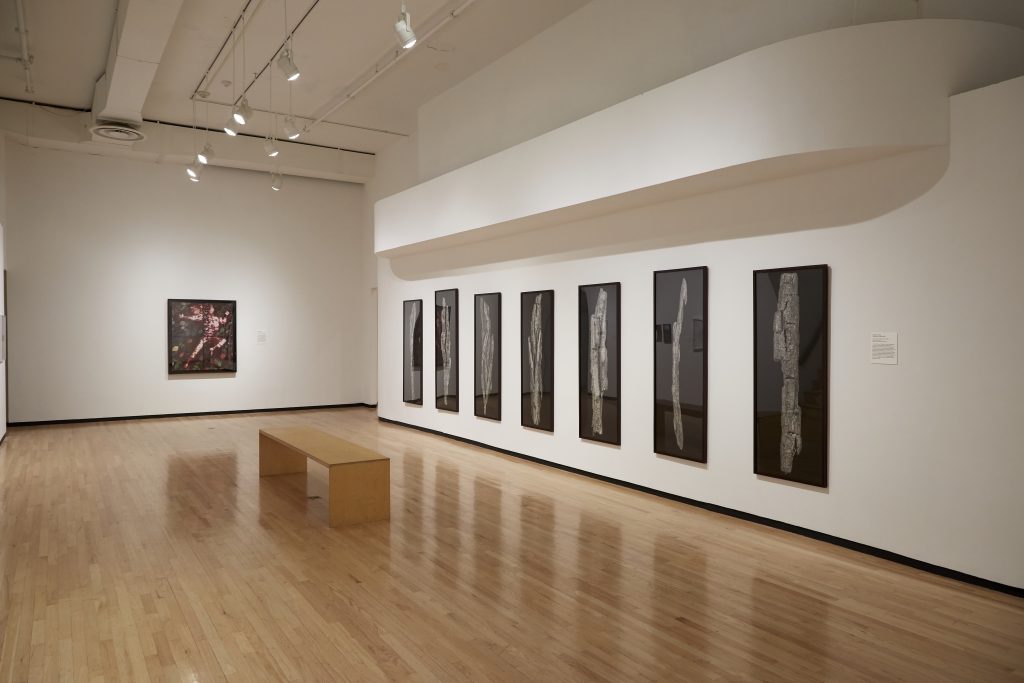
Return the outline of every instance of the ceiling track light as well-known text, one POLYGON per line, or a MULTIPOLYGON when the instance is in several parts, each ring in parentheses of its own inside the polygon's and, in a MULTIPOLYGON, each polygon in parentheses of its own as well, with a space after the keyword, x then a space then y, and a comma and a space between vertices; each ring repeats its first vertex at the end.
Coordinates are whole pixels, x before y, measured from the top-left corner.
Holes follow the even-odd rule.
POLYGON ((240 125, 246 125, 247 121, 251 120, 253 112, 244 94, 241 100, 233 109, 232 114, 233 120, 240 125))
POLYGON ((197 155, 197 159, 199 163, 205 165, 209 164, 211 159, 215 157, 214 149, 211 144, 207 142, 202 149, 197 155))
POLYGON ((275 172, 271 174, 272 183, 271 186, 272 190, 276 191, 280 191, 283 185, 283 177, 279 172, 275 172))
POLYGON ((277 62, 279 68, 287 81, 296 81, 300 76, 300 71, 296 65, 293 58, 293 52, 289 47, 285 47, 282 51, 277 62))
POLYGON ((264 148, 265 154, 269 157, 273 158, 278 156, 279 150, 273 140, 267 139, 264 143, 264 148))
POLYGON ((233 137, 238 135, 238 125, 232 116, 228 120, 223 129, 226 134, 233 137))
POLYGON ((417 38, 412 28, 411 17, 407 10, 404 2, 403 2, 399 20, 395 23, 394 28, 399 40, 401 47, 405 49, 411 49, 417 42, 417 38))
POLYGON ((296 123, 293 117, 290 116, 285 119, 283 126, 283 131, 288 140, 295 140, 300 136, 301 132, 296 125, 296 123))
POLYGON ((199 182, 201 176, 202 170, 202 165, 197 163, 193 163, 186 167, 186 171, 187 175, 192 182, 199 182))

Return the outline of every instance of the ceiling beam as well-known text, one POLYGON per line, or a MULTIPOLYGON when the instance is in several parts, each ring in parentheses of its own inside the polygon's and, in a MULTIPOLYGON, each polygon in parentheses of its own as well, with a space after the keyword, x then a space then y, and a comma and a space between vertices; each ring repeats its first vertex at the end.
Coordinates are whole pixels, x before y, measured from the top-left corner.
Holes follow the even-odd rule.
POLYGON ((142 110, 183 1, 179 0, 119 0, 115 29, 108 55, 106 71, 96 84, 93 101, 93 114, 95 119, 136 123, 142 123, 142 110))

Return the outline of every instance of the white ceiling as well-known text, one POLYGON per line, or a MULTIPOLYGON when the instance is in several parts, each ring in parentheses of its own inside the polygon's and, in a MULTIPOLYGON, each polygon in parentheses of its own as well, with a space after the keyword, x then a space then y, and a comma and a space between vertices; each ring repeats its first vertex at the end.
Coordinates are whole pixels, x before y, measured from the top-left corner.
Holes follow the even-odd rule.
MULTIPOLYGON (((414 129, 419 106, 585 4, 589 0, 476 0, 454 19, 403 56, 395 66, 300 139, 305 142, 374 153, 414 129)), ((378 64, 384 64, 399 53, 393 28, 401 6, 400 0, 287 0, 288 24, 295 29, 293 47, 302 75, 292 86, 290 106, 288 86, 274 65, 250 85, 248 100, 253 107, 311 118, 321 114, 378 64)), ((246 0, 184 0, 143 109, 144 119, 191 125, 193 113, 192 94, 202 82, 212 102, 229 103, 278 50, 285 35, 285 0, 249 0, 243 67, 242 42, 237 43, 233 58, 229 49, 221 50, 246 0), (204 82, 204 73, 213 63, 214 69, 204 82)), ((104 71, 117 7, 117 0, 23 0, 33 60, 34 94, 25 94, 22 66, 10 59, 0 59, 0 96, 85 109, 91 108, 94 84, 104 71)), ((420 35, 464 4, 465 0, 406 0, 415 28, 420 35)), ((0 52, 13 53, 19 49, 14 18, 15 0, 0 0, 0 52)), ((219 128, 230 112, 227 106, 207 105, 197 97, 199 125, 203 126, 208 115, 211 128, 219 128)), ((258 113, 244 132, 264 135, 272 131, 272 116, 258 113)))

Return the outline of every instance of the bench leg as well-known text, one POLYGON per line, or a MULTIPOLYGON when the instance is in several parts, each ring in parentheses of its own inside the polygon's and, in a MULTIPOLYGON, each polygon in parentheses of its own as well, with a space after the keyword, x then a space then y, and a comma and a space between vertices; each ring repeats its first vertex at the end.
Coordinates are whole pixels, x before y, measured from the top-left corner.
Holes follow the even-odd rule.
POLYGON ((288 448, 273 439, 260 435, 259 446, 259 473, 261 477, 265 476, 307 472, 307 457, 288 448))
POLYGON ((390 518, 390 460, 374 461, 333 466, 329 468, 329 501, 330 527, 374 521, 386 520, 390 518))

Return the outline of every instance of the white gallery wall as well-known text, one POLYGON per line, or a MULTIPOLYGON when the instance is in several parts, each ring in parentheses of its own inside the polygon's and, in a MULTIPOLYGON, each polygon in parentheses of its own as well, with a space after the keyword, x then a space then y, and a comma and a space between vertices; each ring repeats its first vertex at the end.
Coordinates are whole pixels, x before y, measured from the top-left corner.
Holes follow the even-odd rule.
MULTIPOLYGON (((1024 250, 1020 218, 1024 213, 1024 80, 1017 79, 949 98, 949 144, 832 169, 743 186, 519 234, 379 261, 379 415, 632 483, 801 526, 1013 586, 1024 587, 1024 551, 1017 526, 1024 517, 1024 498, 1018 494, 1024 467, 1014 430, 1024 408, 1018 385, 1024 363, 1016 348, 1024 332, 1024 306, 1010 293, 1024 291, 1024 275, 1015 264, 1024 250), (758 477, 752 474, 752 270, 820 263, 832 267, 830 487, 824 490, 758 477), (655 455, 651 450, 652 271, 700 265, 709 266, 709 461, 706 466, 655 455), (578 439, 577 285, 611 281, 622 282, 623 446, 611 447, 578 439), (435 289, 459 288, 462 413, 452 414, 434 409, 432 317, 424 324, 424 406, 402 404, 402 300, 423 298, 428 312, 435 289), (555 288, 555 434, 520 428, 519 296, 521 291, 555 288), (498 423, 473 417, 473 294, 496 291, 503 293, 503 421, 498 423), (896 366, 870 365, 868 339, 876 330, 900 333, 900 363, 896 366)), ((382 196, 411 185, 408 167, 449 168, 420 129, 420 137, 380 156, 371 195, 382 196)), ((528 173, 508 179, 510 194, 530 185, 528 173)), ((462 148, 458 161, 476 159, 490 151, 481 143, 481 156, 462 148)), ((480 113, 492 105, 477 100, 477 121, 493 121, 480 113)), ((475 94, 461 91, 456 97, 470 102, 475 94)), ((488 68, 501 70, 507 57, 488 68)))
MULTIPOLYGON (((712 229, 781 230, 785 223, 819 229, 584 258, 552 258, 469 269, 453 276, 404 278, 394 273, 427 256, 383 262, 380 271, 380 415, 632 483, 809 528, 1013 586, 1024 587, 1024 552, 1018 523, 1024 518, 1024 466, 1017 430, 1024 404, 1019 386, 1024 366, 1018 343, 1024 336, 1024 273, 1017 263, 1024 252, 1024 194, 1024 78, 952 98, 952 137, 947 159, 943 149, 921 151, 850 167, 667 203, 560 227, 582 236, 656 225, 668 229, 706 222, 712 229), (752 270, 823 263, 831 267, 830 487, 826 490, 758 477, 752 473, 752 270), (652 453, 652 271, 693 266, 709 266, 709 458, 704 466, 652 453), (611 447, 578 439, 577 285, 610 281, 622 282, 622 447, 611 447), (520 291, 555 289, 555 432, 551 434, 520 427, 520 291), (473 417, 473 294, 496 291, 503 293, 502 422, 473 417), (434 408, 432 299, 435 289, 458 288, 460 297, 460 414, 434 408), (423 298, 427 312, 424 327, 424 406, 402 403, 402 300, 423 298), (870 364, 869 337, 874 331, 898 331, 900 338, 899 366, 870 364), (865 201, 887 207, 883 194, 904 196, 905 205, 862 222, 845 224, 844 192, 852 195, 849 206, 865 201), (921 174, 932 187, 923 190, 916 179, 921 174), (820 206, 835 201, 838 213, 820 206)), ((469 249, 483 262, 546 239, 541 232, 451 252, 451 263, 462 265, 469 249)), ((432 253, 431 266, 442 267, 445 255, 432 253)))
POLYGON ((359 252, 364 211, 362 186, 288 176, 283 191, 272 192, 267 174, 208 167, 200 183, 189 183, 181 167, 28 147, 8 141, 7 154, 11 421, 16 422, 355 403, 364 401, 363 324, 370 289, 362 287, 362 264, 359 252), (169 376, 167 372, 167 298, 237 299, 238 372, 232 375, 169 376), (266 332, 266 342, 257 343, 257 331, 266 332))
MULTIPOLYGON (((6 158, 7 142, 5 137, 0 136, 0 283, 2 283, 2 273, 5 267, 5 244, 7 195, 6 190, 6 158)), ((7 388, 7 363, 0 364, 0 439, 7 434, 7 422, 6 418, 8 405, 7 388)), ((6 309, 2 289, 0 289, 0 314, 6 315, 6 309)))

